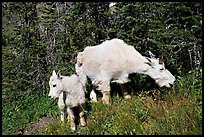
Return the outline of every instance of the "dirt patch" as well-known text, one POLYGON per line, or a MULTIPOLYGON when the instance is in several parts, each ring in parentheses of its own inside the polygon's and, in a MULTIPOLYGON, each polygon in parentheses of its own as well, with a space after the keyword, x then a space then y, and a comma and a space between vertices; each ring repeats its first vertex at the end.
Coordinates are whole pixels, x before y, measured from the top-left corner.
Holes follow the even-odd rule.
MULTIPOLYGON (((41 117, 37 123, 30 123, 30 124, 27 128, 23 129, 21 129, 18 133, 17 131, 16 135, 34 135, 36 131, 39 131, 39 133, 45 133, 46 127, 46 126, 54 121, 53 116, 52 118, 48 117, 42 117, 42 119, 41 117)), ((87 125, 92 122, 92 119, 88 118, 86 118, 87 125)), ((80 126, 77 128, 81 129, 79 128, 85 128, 80 126)), ((86 125, 85 127, 87 127, 86 125)))
POLYGON ((35 130, 41 131, 45 131, 45 129, 46 125, 52 122, 52 118, 46 117, 42 117, 39 121, 38 123, 34 123, 29 126, 29 129, 31 129, 31 131, 26 130, 28 129, 24 130, 20 130, 17 134, 18 135, 33 135, 33 131, 37 131, 35 130))

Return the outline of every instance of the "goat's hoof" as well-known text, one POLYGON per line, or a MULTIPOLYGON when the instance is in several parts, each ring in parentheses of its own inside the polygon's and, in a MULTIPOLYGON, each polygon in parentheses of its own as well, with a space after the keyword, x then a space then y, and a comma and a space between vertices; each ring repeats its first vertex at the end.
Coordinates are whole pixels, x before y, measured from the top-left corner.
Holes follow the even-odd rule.
POLYGON ((76 129, 76 125, 72 125, 71 128, 72 131, 75 131, 76 129))
POLYGON ((99 101, 95 100, 91 100, 91 102, 94 102, 95 103, 99 101))
POLYGON ((71 130, 74 131, 76 130, 76 127, 71 127, 71 130))
POLYGON ((131 99, 131 96, 129 95, 125 95, 124 98, 127 99, 131 99))
POLYGON ((84 117, 82 117, 84 116, 80 117, 80 125, 82 126, 86 126, 86 123, 84 117))
POLYGON ((61 119, 61 122, 64 123, 64 119, 61 119))
POLYGON ((71 122, 71 117, 69 116, 67 116, 67 121, 68 123, 71 122))
POLYGON ((86 126, 86 122, 82 122, 81 125, 82 127, 86 126))
POLYGON ((103 104, 109 105, 107 104, 109 104, 109 100, 102 99, 103 104))

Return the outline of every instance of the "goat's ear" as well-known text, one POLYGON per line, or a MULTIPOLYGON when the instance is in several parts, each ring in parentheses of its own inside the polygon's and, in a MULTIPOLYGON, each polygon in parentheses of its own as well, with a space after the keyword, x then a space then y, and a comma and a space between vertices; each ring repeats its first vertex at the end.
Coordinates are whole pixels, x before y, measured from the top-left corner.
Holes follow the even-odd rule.
POLYGON ((60 75, 61 77, 60 71, 60 69, 57 73, 57 77, 60 78, 61 78, 60 75))
POLYGON ((159 64, 163 64, 164 62, 164 60, 160 58, 159 59, 159 64))
POLYGON ((56 76, 57 75, 55 71, 56 70, 53 70, 52 75, 52 76, 56 76))
POLYGON ((156 56, 150 51, 148 51, 150 58, 156 58, 156 56))

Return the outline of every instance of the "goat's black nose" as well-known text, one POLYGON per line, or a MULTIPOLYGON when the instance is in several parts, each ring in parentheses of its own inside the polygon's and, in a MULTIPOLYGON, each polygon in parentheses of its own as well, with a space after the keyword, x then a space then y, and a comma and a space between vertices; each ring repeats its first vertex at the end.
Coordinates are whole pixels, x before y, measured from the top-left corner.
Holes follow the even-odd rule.
POLYGON ((174 86, 173 85, 173 83, 169 83, 170 87, 174 86))

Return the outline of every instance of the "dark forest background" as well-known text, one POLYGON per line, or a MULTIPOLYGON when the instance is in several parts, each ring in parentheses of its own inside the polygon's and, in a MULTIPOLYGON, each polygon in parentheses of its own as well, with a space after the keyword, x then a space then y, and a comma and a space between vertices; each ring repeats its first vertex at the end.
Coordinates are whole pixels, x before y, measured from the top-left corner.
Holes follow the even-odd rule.
POLYGON ((95 3, 79 2, 75 3, 63 2, 3 2, 2 5, 2 84, 3 94, 4 90, 17 91, 24 91, 28 92, 33 91, 45 92, 50 75, 53 69, 60 70, 65 75, 69 75, 75 72, 74 65, 76 61, 77 52, 81 51, 87 46, 93 46, 101 43, 107 39, 118 38, 133 46, 144 56, 148 56, 148 50, 154 53, 157 57, 164 58, 166 67, 175 75, 182 75, 192 69, 199 69, 202 65, 202 51, 201 47, 202 37, 202 7, 201 3, 191 2, 130 2, 119 2, 113 7, 109 9, 109 2, 99 2, 95 3))

